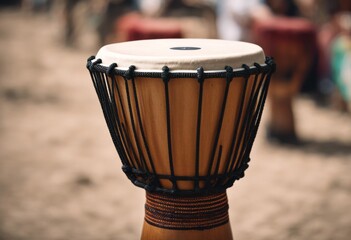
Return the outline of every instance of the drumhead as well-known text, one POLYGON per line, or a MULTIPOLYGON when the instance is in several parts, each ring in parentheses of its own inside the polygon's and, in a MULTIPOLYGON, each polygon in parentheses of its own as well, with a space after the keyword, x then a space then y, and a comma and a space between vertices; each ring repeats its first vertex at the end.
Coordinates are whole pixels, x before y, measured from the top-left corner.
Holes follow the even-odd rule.
POLYGON ((152 40, 145 40, 117 43, 104 46, 99 51, 96 57, 102 59, 102 65, 108 66, 113 63, 117 63, 119 69, 126 69, 133 64, 138 71, 160 71, 164 65, 169 67, 171 71, 178 70, 186 71, 187 70, 195 70, 199 67, 203 67, 205 71, 218 70, 223 70, 226 65, 230 66, 234 68, 241 68, 243 64, 251 66, 255 63, 264 64, 265 60, 265 56, 262 48, 255 44, 243 42, 212 39, 156 39, 152 40))

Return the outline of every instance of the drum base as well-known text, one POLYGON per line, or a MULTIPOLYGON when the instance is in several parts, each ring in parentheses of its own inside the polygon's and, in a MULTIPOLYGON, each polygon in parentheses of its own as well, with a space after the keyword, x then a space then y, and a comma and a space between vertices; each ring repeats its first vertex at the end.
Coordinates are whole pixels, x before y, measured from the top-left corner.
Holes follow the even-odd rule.
POLYGON ((299 142, 296 132, 295 122, 293 108, 293 101, 292 97, 284 97, 286 98, 279 97, 279 98, 272 96, 271 99, 271 115, 269 125, 267 131, 267 137, 269 141, 288 144, 298 144, 299 142))
POLYGON ((219 240, 217 239, 224 240, 233 240, 230 224, 229 222, 224 225, 214 228, 206 230, 174 230, 159 228, 149 224, 145 220, 144 222, 142 233, 141 240, 219 240))
POLYGON ((229 222, 227 193, 224 191, 205 195, 185 196, 181 196, 159 193, 146 192, 145 217, 141 240, 215 240, 219 239, 224 240, 231 240, 233 239, 229 222))

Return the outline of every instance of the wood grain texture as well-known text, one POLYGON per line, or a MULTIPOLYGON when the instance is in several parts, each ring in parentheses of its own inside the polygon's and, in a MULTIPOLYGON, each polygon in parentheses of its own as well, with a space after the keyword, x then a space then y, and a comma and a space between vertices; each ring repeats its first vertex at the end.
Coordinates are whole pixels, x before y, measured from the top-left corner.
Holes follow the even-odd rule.
POLYGON ((214 228, 207 230, 172 230, 160 228, 151 225, 144 221, 143 229, 142 231, 141 240, 233 240, 233 237, 229 221, 227 224, 214 228))

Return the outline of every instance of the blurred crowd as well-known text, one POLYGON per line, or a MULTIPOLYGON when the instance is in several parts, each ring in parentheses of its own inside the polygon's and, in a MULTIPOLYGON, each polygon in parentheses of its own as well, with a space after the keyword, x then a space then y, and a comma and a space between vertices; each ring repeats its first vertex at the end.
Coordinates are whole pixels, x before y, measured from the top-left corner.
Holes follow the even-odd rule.
POLYGON ((60 18, 64 26, 63 41, 68 47, 73 45, 78 34, 75 12, 84 6, 87 11, 85 22, 92 26, 97 36, 99 46, 113 42, 157 38, 177 38, 193 36, 184 32, 184 28, 187 23, 180 20, 194 18, 202 22, 192 31, 203 33, 195 37, 215 38, 253 42, 262 46, 266 54, 274 57, 277 63, 277 71, 272 81, 270 95, 272 107, 270 125, 267 132, 267 137, 285 142, 297 142, 293 110, 293 97, 303 92, 315 97, 317 103, 330 106, 344 112, 351 111, 351 0, 345 0, 195 0, 24 0, 12 1, 0 0, 1 4, 21 5, 23 10, 37 12, 51 12, 60 9, 61 13, 60 18))

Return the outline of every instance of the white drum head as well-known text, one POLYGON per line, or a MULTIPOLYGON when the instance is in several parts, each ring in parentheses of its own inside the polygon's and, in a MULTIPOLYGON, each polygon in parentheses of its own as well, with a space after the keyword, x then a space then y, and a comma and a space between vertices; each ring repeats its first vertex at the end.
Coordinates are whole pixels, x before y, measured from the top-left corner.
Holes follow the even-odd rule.
POLYGON ((108 66, 113 63, 117 63, 119 69, 126 69, 133 64, 137 70, 154 71, 152 70, 160 71, 163 66, 168 66, 171 71, 178 70, 195 70, 199 67, 203 67, 205 71, 219 70, 223 70, 226 65, 230 66, 234 68, 241 68, 243 64, 251 66, 255 63, 264 64, 265 60, 265 56, 262 48, 254 44, 244 42, 209 39, 157 39, 153 40, 145 40, 125 42, 107 45, 100 49, 96 57, 102 59, 102 65, 108 66))

